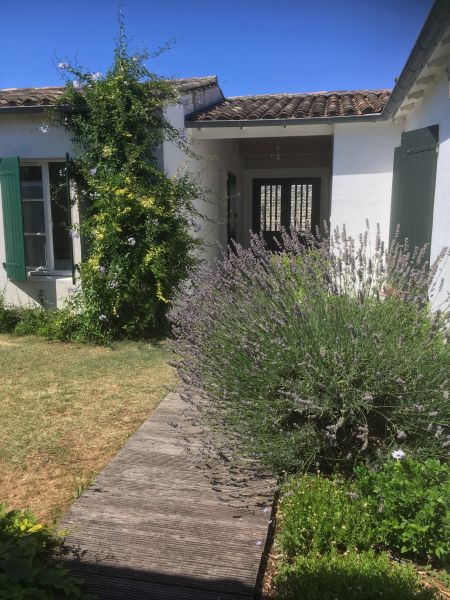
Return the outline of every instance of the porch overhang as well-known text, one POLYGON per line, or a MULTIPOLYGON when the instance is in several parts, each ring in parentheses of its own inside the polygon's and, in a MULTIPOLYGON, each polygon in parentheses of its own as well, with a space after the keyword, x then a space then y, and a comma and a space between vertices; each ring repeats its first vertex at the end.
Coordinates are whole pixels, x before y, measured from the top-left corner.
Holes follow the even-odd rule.
POLYGON ((373 113, 365 115, 357 115, 326 117, 308 117, 302 118, 272 119, 224 120, 200 120, 190 121, 188 117, 185 122, 186 129, 194 129, 199 130, 213 128, 234 128, 241 129, 251 127, 281 127, 285 128, 296 125, 330 125, 340 123, 375 122, 380 120, 382 113, 373 113))

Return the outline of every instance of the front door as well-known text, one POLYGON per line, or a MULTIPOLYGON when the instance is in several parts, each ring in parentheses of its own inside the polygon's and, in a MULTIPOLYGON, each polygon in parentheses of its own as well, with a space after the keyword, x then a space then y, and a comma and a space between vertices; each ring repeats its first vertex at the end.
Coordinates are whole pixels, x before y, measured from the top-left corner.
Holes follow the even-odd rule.
POLYGON ((268 248, 272 250, 277 250, 281 241, 281 230, 296 231, 301 235, 308 231, 315 232, 319 225, 320 213, 320 178, 297 178, 295 179, 255 179, 253 183, 253 231, 258 233, 262 232, 268 248))

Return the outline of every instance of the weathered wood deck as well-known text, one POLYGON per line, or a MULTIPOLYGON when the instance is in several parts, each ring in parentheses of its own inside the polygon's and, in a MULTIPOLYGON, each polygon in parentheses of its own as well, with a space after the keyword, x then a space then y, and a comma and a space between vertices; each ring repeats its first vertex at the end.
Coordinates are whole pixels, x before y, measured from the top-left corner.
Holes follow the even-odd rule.
POLYGON ((233 508, 219 498, 205 475, 207 467, 199 468, 191 459, 186 449, 177 441, 178 429, 172 425, 182 419, 183 403, 178 393, 171 393, 98 477, 93 485, 75 503, 60 525, 71 530, 66 542, 81 549, 80 560, 70 560, 70 568, 85 580, 88 590, 98 594, 102 599, 203 600, 240 600, 252 598, 268 527, 269 513, 260 507, 252 512, 242 507, 233 508))

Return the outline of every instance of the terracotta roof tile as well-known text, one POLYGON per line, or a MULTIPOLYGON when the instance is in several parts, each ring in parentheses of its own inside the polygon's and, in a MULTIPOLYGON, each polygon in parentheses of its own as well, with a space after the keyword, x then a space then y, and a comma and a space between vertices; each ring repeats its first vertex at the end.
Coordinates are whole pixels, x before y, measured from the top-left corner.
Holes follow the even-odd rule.
MULTIPOLYGON (((0 108, 23 107, 53 106, 62 95, 64 91, 64 87, 58 86, 50 87, 26 88, 18 88, 0 89, 0 108)), ((176 86, 180 93, 186 93, 203 89, 218 85, 216 76, 203 77, 178 79, 172 80, 172 83, 176 86)))
POLYGON ((0 89, 0 108, 9 107, 32 106, 47 106, 54 105, 56 101, 60 98, 63 92, 63 87, 45 87, 41 88, 20 88, 0 89))
POLYGON ((380 113, 387 102, 391 90, 381 89, 383 90, 367 90, 345 91, 322 92, 303 94, 284 94, 231 97, 214 106, 190 116, 188 120, 199 121, 241 120, 272 119, 288 119, 344 116, 373 114, 380 113))

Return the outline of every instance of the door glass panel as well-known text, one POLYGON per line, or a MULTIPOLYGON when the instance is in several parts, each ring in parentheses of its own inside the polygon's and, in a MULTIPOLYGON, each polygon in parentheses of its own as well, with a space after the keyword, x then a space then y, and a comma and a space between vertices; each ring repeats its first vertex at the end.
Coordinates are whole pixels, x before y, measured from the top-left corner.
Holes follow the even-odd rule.
POLYGON ((261 230, 271 232, 281 230, 281 185, 260 185, 260 205, 261 215, 260 213, 261 230))
POLYGON ((62 162, 50 162, 49 167, 50 195, 51 201, 52 232, 53 238, 54 264, 56 270, 70 270, 72 265, 71 250, 71 240, 68 234, 70 227, 70 210, 68 205, 68 201, 65 171, 66 165, 62 162))
POLYGON ((28 235, 24 235, 25 245, 25 252, 26 266, 35 268, 40 266, 45 267, 47 266, 46 257, 46 236, 28 235))
POLYGON ((45 221, 44 202, 28 201, 23 201, 22 205, 23 223, 24 233, 38 233, 45 234, 45 221))
POLYGON ((42 169, 40 166, 20 166, 21 186, 22 200, 31 199, 43 199, 43 192, 42 169))
POLYGON ((293 184, 291 187, 291 192, 290 201, 291 205, 290 218, 290 227, 296 230, 303 231, 311 229, 312 207, 312 184, 293 184))

